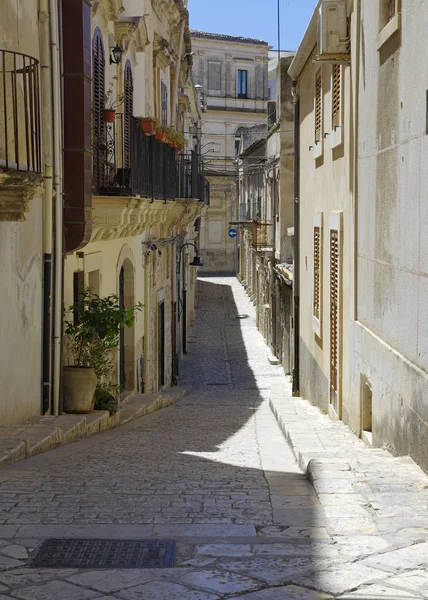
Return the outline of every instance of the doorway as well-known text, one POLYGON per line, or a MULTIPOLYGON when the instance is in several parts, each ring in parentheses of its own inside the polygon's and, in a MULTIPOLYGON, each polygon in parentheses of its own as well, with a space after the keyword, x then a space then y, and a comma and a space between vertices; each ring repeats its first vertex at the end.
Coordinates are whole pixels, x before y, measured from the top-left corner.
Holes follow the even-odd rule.
POLYGON ((165 385, 165 305, 164 301, 158 303, 158 391, 165 385))
MULTIPOLYGON (((119 357, 119 380, 122 392, 128 392, 134 390, 135 384, 135 364, 134 325, 122 328, 120 332, 119 357)), ((119 305, 121 309, 126 308, 130 308, 135 305, 134 296, 134 276, 133 265, 129 259, 125 259, 119 274, 119 305)))

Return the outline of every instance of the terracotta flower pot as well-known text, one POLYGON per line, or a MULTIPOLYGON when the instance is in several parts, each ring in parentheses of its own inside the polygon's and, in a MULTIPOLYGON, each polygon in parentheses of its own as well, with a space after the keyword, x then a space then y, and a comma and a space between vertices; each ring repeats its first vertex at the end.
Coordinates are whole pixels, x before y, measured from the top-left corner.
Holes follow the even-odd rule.
POLYGON ((155 125, 156 124, 152 121, 147 120, 149 121, 140 121, 141 127, 146 136, 154 136, 156 132, 155 125))
POLYGON ((102 115, 103 121, 106 123, 113 123, 115 119, 115 110, 109 110, 105 109, 104 111, 103 109, 102 115))
POLYGON ((157 131, 155 135, 155 139, 158 141, 162 143, 165 143, 167 140, 167 132, 165 131, 157 131))
POLYGON ((184 148, 185 147, 181 144, 177 144, 176 147, 176 151, 178 152, 182 152, 184 148))
POLYGON ((92 368, 76 367, 65 367, 63 375, 64 411, 68 413, 89 413, 97 383, 97 378, 92 368))

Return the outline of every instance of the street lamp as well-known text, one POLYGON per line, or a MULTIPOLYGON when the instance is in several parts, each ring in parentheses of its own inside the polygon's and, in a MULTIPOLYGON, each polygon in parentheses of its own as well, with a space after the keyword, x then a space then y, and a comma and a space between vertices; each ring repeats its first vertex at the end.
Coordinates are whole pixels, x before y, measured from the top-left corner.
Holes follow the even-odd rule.
MULTIPOLYGON (((187 294, 185 278, 185 274, 184 263, 183 264, 183 289, 182 304, 183 322, 182 345, 183 353, 187 355, 187 313, 186 309, 187 301, 187 294)), ((191 242, 187 242, 180 247, 179 252, 179 273, 181 270, 182 256, 182 252, 184 248, 188 246, 192 246, 195 250, 196 254, 193 259, 189 264, 189 266, 198 267, 203 266, 199 255, 199 251, 196 245, 191 242)), ((179 281, 178 283, 178 297, 180 297, 179 281)))
POLYGON ((110 56, 110 64, 117 64, 117 65, 121 63, 123 52, 123 50, 117 43, 115 47, 111 49, 111 52, 112 56, 110 56))

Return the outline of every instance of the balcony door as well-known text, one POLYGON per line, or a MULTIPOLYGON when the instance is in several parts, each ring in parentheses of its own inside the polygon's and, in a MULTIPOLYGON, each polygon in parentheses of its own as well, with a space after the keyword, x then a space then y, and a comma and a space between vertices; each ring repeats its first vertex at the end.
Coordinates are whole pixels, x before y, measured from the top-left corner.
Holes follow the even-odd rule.
POLYGON ((97 28, 94 34, 92 46, 92 66, 93 88, 92 92, 93 100, 93 138, 92 142, 93 148, 93 189, 98 191, 102 184, 103 178, 103 162, 102 158, 104 141, 104 126, 102 118, 102 112, 104 107, 105 85, 105 63, 103 39, 100 29, 97 28))

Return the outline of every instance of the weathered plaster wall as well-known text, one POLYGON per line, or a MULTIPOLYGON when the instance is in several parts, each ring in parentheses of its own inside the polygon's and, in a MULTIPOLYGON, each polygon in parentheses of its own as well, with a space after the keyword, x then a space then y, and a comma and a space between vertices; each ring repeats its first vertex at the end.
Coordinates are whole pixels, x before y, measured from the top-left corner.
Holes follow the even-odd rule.
MULTIPOLYGON (((0 222, 0 271, 1 291, 0 338, 3 342, 0 352, 0 379, 2 390, 0 405, 0 422, 2 426, 21 422, 41 413, 42 297, 43 250, 42 242, 43 224, 43 196, 39 194, 29 202, 30 209, 26 216, 26 222, 0 222)), ((38 1, 34 0, 3 0, 1 4, 0 33, 0 48, 23 53, 39 59, 38 1)))
MULTIPOLYGON (((332 66, 313 64, 315 50, 300 75, 298 84, 301 117, 300 126, 300 331, 302 343, 302 358, 300 368, 300 394, 326 410, 329 404, 329 386, 324 383, 330 380, 330 229, 332 221, 338 213, 342 213, 342 231, 340 235, 341 257, 339 319, 341 334, 339 340, 339 370, 340 384, 339 395, 341 404, 338 416, 348 422, 353 409, 349 398, 350 322, 353 317, 353 202, 353 133, 354 121, 352 117, 354 100, 352 94, 351 78, 355 76, 351 66, 342 66, 342 137, 343 144, 333 147, 332 104, 331 82, 332 66), (321 326, 321 336, 316 335, 313 326, 313 295, 314 261, 313 217, 315 213, 322 213, 321 326), (317 159, 315 141, 315 78, 317 68, 322 68, 323 94, 322 106, 323 122, 322 151, 317 159)), ((351 38, 355 44, 354 33, 351 38)))
POLYGON ((376 445, 387 444, 400 453, 410 453, 423 467, 428 468, 428 457, 420 439, 425 439, 428 420, 428 403, 424 400, 428 374, 428 315, 426 298, 428 290, 428 245, 426 233, 428 218, 426 192, 428 188, 426 118, 426 90, 428 86, 428 71, 419 65, 428 52, 428 39, 426 35, 428 16, 419 3, 401 2, 402 20, 401 28, 377 51, 376 42, 379 27, 376 8, 370 0, 362 0, 362 52, 365 57, 361 64, 359 126, 358 267, 358 324, 355 329, 356 343, 353 376, 353 394, 356 405, 359 401, 360 374, 366 376, 372 386, 373 398, 373 440, 376 445))

